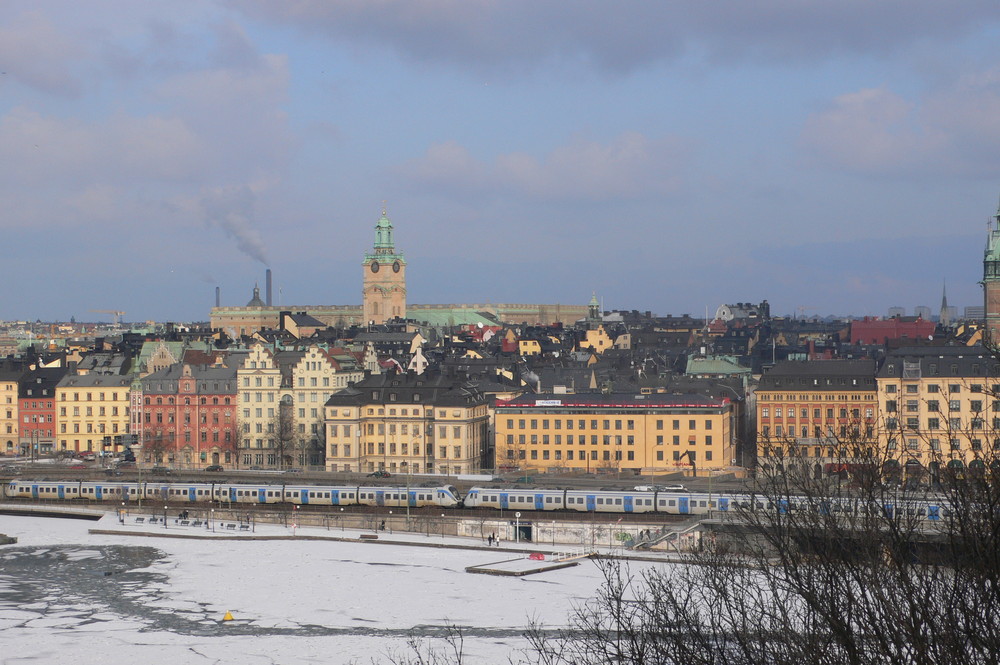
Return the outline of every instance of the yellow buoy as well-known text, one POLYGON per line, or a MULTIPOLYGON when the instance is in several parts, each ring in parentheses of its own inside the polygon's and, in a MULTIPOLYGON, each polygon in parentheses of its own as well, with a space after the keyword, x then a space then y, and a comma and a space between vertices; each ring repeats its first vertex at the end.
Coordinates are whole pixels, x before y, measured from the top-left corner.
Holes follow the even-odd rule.
POLYGON ((232 615, 228 610, 223 618, 223 621, 230 621, 234 620, 234 619, 232 615))

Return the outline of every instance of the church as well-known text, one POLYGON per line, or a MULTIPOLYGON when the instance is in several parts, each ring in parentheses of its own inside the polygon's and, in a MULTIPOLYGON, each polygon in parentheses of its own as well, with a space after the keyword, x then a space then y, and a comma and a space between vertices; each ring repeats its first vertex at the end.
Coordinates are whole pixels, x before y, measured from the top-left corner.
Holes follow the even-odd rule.
POLYGON ((254 287, 252 299, 243 307, 223 307, 218 303, 210 312, 210 325, 213 330, 222 330, 232 337, 252 334, 258 330, 278 328, 282 311, 310 316, 330 327, 346 327, 371 323, 380 324, 395 318, 411 320, 419 325, 437 327, 481 324, 486 325, 527 323, 533 325, 570 324, 587 316, 587 305, 504 304, 500 303, 424 305, 407 303, 406 275, 407 263, 405 257, 395 246, 392 224, 384 208, 375 228, 374 245, 362 260, 362 305, 295 306, 273 306, 270 301, 270 275, 268 275, 267 300, 261 300, 259 287, 254 287))

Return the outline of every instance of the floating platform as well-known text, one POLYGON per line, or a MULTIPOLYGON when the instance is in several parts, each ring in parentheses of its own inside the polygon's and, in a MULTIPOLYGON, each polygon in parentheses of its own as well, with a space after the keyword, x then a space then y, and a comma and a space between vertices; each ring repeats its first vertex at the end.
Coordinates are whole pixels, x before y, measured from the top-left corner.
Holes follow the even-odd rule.
POLYGON ((469 573, 519 577, 571 567, 579 565, 580 560, 588 558, 593 552, 578 552, 569 554, 544 554, 538 553, 523 557, 467 567, 465 571, 469 573))

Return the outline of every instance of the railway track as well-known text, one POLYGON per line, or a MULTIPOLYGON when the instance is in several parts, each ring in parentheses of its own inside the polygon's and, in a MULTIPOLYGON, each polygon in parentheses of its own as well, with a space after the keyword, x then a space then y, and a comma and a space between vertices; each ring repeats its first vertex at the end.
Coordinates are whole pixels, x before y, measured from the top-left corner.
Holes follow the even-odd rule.
MULTIPOLYGON (((683 521, 683 516, 658 513, 594 513, 562 510, 554 511, 516 511, 510 510, 425 507, 411 507, 408 513, 405 507, 362 506, 356 505, 345 506, 276 504, 244 504, 225 502, 197 503, 164 501, 147 499, 142 502, 141 511, 152 513, 162 512, 165 507, 169 514, 174 515, 183 510, 202 512, 213 509, 237 511, 251 515, 259 513, 292 515, 296 513, 327 516, 404 517, 408 515, 412 518, 428 519, 501 520, 519 521, 525 524, 535 521, 558 522, 570 522, 668 524, 683 521)), ((114 503, 82 500, 54 501, 14 498, 7 498, 3 502, 10 505, 52 506, 72 506, 84 508, 114 510, 114 503)), ((141 509, 136 501, 122 503, 127 510, 135 511, 141 509)))

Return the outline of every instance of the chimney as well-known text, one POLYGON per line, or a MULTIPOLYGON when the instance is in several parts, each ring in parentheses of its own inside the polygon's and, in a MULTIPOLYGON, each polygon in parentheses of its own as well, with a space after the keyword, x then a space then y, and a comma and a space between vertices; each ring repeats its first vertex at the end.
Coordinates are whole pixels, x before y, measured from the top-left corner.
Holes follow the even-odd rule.
POLYGON ((216 308, 221 307, 221 288, 218 286, 216 286, 215 291, 215 304, 216 308))
POLYGON ((266 271, 266 298, 265 303, 269 308, 272 304, 272 272, 269 267, 266 271))

